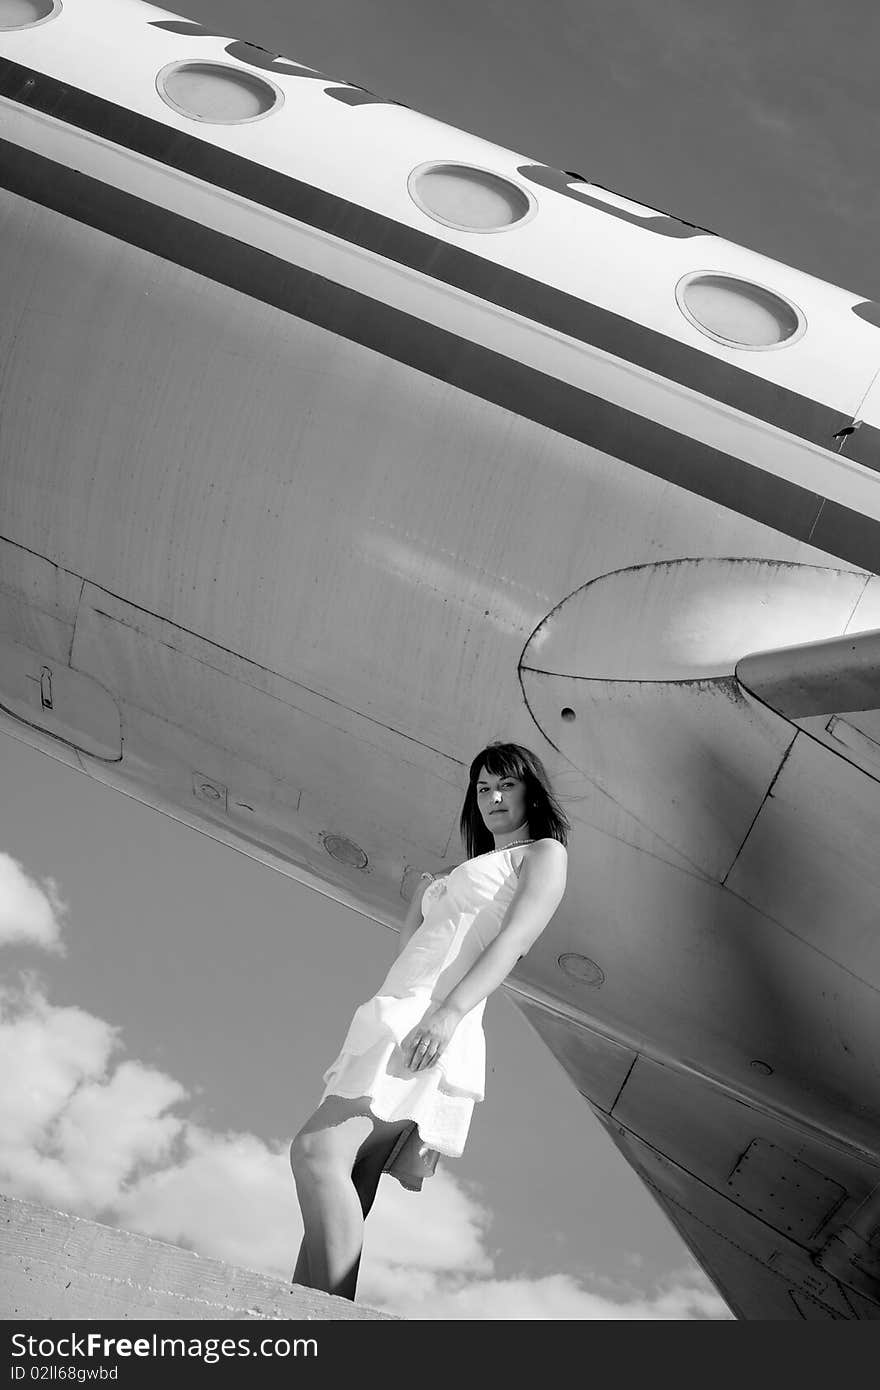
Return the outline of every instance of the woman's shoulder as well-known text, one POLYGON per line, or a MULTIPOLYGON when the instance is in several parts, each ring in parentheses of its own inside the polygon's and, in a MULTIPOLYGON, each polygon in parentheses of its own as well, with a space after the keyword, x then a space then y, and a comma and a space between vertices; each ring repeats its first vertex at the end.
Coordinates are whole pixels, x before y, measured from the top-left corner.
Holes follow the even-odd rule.
POLYGON ((548 857, 567 858, 567 849, 561 842, 554 837, 542 837, 533 841, 523 852, 531 857, 548 857))
POLYGON ((514 865, 517 877, 520 878, 523 865, 528 861, 536 865, 567 865, 567 852, 565 847, 553 837, 543 837, 535 840, 523 848, 519 866, 514 865))

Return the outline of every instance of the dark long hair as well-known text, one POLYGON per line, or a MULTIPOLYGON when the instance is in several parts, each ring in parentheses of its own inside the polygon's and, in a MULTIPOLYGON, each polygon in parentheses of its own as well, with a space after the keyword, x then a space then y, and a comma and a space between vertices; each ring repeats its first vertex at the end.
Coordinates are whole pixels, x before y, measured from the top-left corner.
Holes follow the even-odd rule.
POLYGON ((494 837, 484 822, 477 803, 476 784, 482 767, 496 776, 521 778, 525 784, 529 835, 533 838, 553 837, 567 846, 570 824, 553 791, 546 771, 538 756, 520 744, 499 742, 490 744, 480 751, 470 765, 468 787, 460 817, 460 830, 469 858, 494 849, 494 837))

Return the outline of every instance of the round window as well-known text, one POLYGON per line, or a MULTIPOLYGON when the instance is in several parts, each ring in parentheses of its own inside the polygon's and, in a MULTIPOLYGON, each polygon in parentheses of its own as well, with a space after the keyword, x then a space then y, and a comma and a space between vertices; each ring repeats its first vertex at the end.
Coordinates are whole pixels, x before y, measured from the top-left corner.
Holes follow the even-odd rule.
POLYGON ((513 182, 482 168, 450 163, 431 163, 417 167, 409 177, 408 188, 413 201, 434 220, 461 230, 481 232, 500 231, 521 223, 536 212, 536 204, 529 194, 513 182))
POLYGON ((263 78, 220 62, 204 61, 185 61, 171 64, 162 69, 157 78, 157 90, 168 105, 185 116, 204 122, 221 123, 244 123, 262 118, 283 103, 283 93, 273 84, 263 78))
POLYGON ((60 12, 62 8, 61 0, 0 0, 0 30, 11 30, 28 28, 43 23, 60 12))
POLYGON ((779 347, 790 343, 802 335, 806 327, 805 318, 795 306, 772 291, 748 281, 727 274, 701 272, 685 277, 676 288, 676 299, 685 316, 701 331, 723 344, 755 350, 779 347))

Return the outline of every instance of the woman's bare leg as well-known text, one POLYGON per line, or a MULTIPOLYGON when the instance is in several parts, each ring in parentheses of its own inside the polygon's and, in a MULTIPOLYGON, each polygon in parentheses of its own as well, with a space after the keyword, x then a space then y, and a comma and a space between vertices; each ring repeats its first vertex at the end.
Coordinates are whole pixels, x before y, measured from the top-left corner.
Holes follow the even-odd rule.
MULTIPOLYGON (((353 1168, 351 1178, 361 1203, 362 1214, 365 1220, 373 1205, 386 1161, 398 1139, 396 1135, 382 1146, 376 1146, 375 1150, 366 1156, 357 1159, 353 1168)), ((291 1282, 311 1288, 311 1278, 308 1257, 308 1247, 304 1236, 302 1242, 291 1282)))
POLYGON ((291 1160, 304 1226, 304 1237, 293 1280, 310 1286, 354 1300, 363 1239, 364 1205, 361 1192, 369 1199, 365 1208, 369 1211, 384 1161, 392 1143, 409 1122, 382 1122, 370 1114, 368 1098, 348 1099, 329 1095, 297 1135, 291 1146, 291 1160), (352 1173, 359 1160, 362 1166, 362 1189, 355 1186, 352 1173), (376 1171, 377 1155, 383 1158, 376 1171))
POLYGON ((303 1237, 294 1271, 291 1280, 292 1284, 307 1287, 312 1287, 311 1277, 308 1256, 308 1250, 305 1237, 303 1237))
MULTIPOLYGON (((399 1131, 384 1143, 376 1145, 363 1157, 356 1161, 352 1174, 352 1181, 360 1201, 364 1221, 368 1215, 373 1205, 386 1161, 398 1137, 399 1131)), ((362 1251, 358 1255, 354 1271, 355 1289, 359 1275, 362 1251)))
POLYGON ((363 1240, 363 1219, 359 1201, 348 1176, 332 1171, 314 1171, 303 1181, 302 1169, 295 1171, 296 1184, 304 1226, 304 1239, 309 1272, 310 1287, 353 1300, 356 1292, 357 1271, 363 1240))
MULTIPOLYGON (((356 1160, 351 1177, 361 1204, 362 1214, 365 1221, 373 1205, 385 1163, 397 1139, 396 1135, 381 1147, 377 1145, 374 1152, 356 1160)), ((290 1283, 307 1287, 312 1287, 307 1244, 304 1236, 290 1283)))

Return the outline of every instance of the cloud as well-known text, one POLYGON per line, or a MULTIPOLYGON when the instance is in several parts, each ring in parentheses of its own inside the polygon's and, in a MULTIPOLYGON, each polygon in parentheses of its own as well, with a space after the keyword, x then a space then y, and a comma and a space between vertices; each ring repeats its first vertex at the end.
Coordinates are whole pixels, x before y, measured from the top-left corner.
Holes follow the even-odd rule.
MULTIPOLYGON (((32 976, 21 986, 0 989, 0 1050, 8 1061, 0 1080, 0 1179, 6 1192, 133 1230, 285 1280, 289 1279, 303 1233, 285 1143, 269 1144, 249 1133, 217 1133, 172 1112, 189 1098, 176 1080, 135 1060, 116 1057, 122 1046, 119 1029, 76 1007, 52 1005, 32 976)), ((384 1178, 368 1223, 358 1300, 405 1317, 424 1319, 682 1319, 728 1317, 726 1306, 699 1273, 688 1272, 650 1295, 628 1286, 615 1288, 597 1276, 594 1288, 563 1273, 499 1279, 486 1244, 492 1212, 475 1194, 441 1167, 420 1194, 410 1193, 384 1178)))
MULTIPOLYGON (((36 975, 25 974, 0 989, 0 1182, 5 1192, 174 1243, 288 1281, 303 1233, 285 1140, 270 1144, 250 1133, 214 1133, 182 1112, 190 1097, 180 1082, 158 1069, 125 1056, 121 1029, 78 1007, 51 1003, 36 975)), ((607 1280, 580 1281, 560 1273, 498 1278, 487 1241, 493 1218, 489 1205, 441 1166, 421 1193, 410 1193, 385 1177, 368 1221, 358 1300, 407 1317, 426 1319, 719 1318, 730 1314, 699 1272, 690 1272, 649 1295, 632 1287, 610 1287, 607 1280)), ((0 855, 0 941, 24 940, 58 950, 63 907, 52 879, 40 889, 13 859, 0 855)))
POLYGON ((254 1135, 243 1133, 217 1134, 192 1123, 184 1123, 178 1160, 144 1174, 118 1197, 115 1212, 117 1224, 283 1280, 289 1280, 303 1233, 285 1146, 270 1147, 254 1135))
POLYGON ((51 1005, 32 977, 26 977, 24 987, 0 989, 0 1048, 5 1064, 0 1075, 0 1171, 7 1191, 90 1216, 115 1206, 127 1177, 142 1163, 161 1159, 183 1123, 162 1113, 168 1106, 186 1095, 181 1085, 159 1072, 136 1062, 124 1061, 109 1073, 110 1056, 121 1046, 117 1029, 77 1007, 51 1005))
MULTIPOLYGON (((380 1263, 365 1273, 358 1296, 371 1305, 411 1318, 449 1320, 700 1320, 733 1318, 724 1302, 701 1274, 684 1269, 653 1293, 638 1292, 626 1286, 604 1293, 565 1274, 498 1279, 443 1278, 427 1273, 380 1263)), ((608 1280, 596 1278, 596 1285, 607 1285, 608 1280)))
MULTIPOLYGON (((189 1098, 181 1083, 153 1067, 117 1055, 123 1049, 119 1029, 77 1007, 54 1005, 32 975, 19 985, 0 988, 0 1050, 6 1063, 0 1074, 0 1182, 8 1193, 129 1228, 285 1279, 289 1278, 303 1232, 285 1142, 271 1146, 252 1134, 217 1133, 172 1112, 189 1098)), ((390 1260, 395 1269, 416 1261, 429 1277, 450 1269, 488 1271, 492 1269, 481 1243, 489 1215, 445 1174, 433 1179, 433 1192, 386 1194, 371 1217, 370 1236, 378 1258, 390 1260), (417 1205, 418 1235, 413 1220, 413 1200, 417 1205)))
POLYGON ((383 1179, 368 1222, 365 1255, 373 1256, 391 1270, 417 1268, 431 1280, 447 1272, 459 1272, 471 1275, 493 1272, 492 1262, 485 1248, 485 1240, 492 1218, 490 1209, 482 1203, 440 1163, 435 1175, 426 1181, 421 1193, 408 1192, 391 1179, 383 1179), (425 1231, 430 1231, 430 1241, 425 1241, 425 1231))
POLYGON ((0 852, 0 944, 27 942, 51 951, 63 952, 61 941, 61 919, 68 907, 61 900, 55 879, 47 878, 41 886, 27 874, 21 865, 7 853, 0 852))

